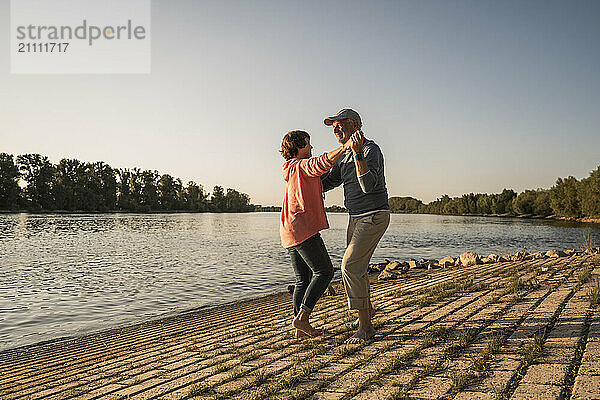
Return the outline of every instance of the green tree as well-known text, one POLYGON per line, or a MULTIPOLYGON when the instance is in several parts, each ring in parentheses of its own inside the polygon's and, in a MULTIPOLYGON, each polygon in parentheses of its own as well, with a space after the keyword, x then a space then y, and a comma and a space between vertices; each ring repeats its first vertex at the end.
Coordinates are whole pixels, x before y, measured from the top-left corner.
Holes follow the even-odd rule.
POLYGON ((492 212, 492 204, 490 195, 486 194, 478 197, 477 202, 477 213, 486 215, 487 214, 491 214, 492 212))
POLYGON ((157 187, 160 207, 161 210, 174 210, 178 209, 179 203, 179 194, 176 186, 176 182, 174 178, 168 174, 164 174, 159 178, 157 187))
POLYGON ((38 154, 25 154, 17 156, 16 161, 22 177, 26 183, 26 187, 24 191, 25 199, 31 206, 34 210, 55 210, 55 204, 52 191, 54 173, 55 169, 46 156, 42 156, 38 154))
POLYGON ((72 211, 77 209, 81 202, 80 197, 82 182, 80 182, 80 178, 83 172, 83 167, 78 159, 61 159, 57 165, 55 170, 53 191, 57 209, 68 211, 72 211))
POLYGON ((226 204, 226 210, 230 212, 243 212, 250 211, 250 205, 249 207, 250 198, 247 194, 241 193, 233 189, 228 188, 225 196, 226 204))
POLYGON ((496 194, 492 195, 492 209, 493 213, 497 214, 501 214, 512 213, 512 206, 514 198, 517 196, 516 192, 511 189, 504 189, 501 194, 496 194))
POLYGON ((19 203, 21 190, 18 184, 20 176, 19 168, 14 161, 13 155, 5 153, 0 153, 0 209, 5 210, 14 210, 19 208, 19 203))
POLYGON ((534 207, 536 195, 535 196, 535 191, 531 190, 526 190, 513 199, 513 210, 515 214, 523 215, 524 214, 534 214, 534 207))
POLYGON ((144 211, 150 211, 159 210, 159 197, 157 184, 158 178, 158 171, 145 170, 140 174, 141 182, 141 206, 144 211))
POLYGON ((80 202, 77 207, 78 210, 91 211, 101 210, 105 211, 107 210, 102 209, 103 200, 102 195, 102 183, 92 163, 83 163, 83 171, 79 179, 79 187, 81 191, 80 202))
POLYGON ((206 211, 208 208, 208 193, 205 193, 202 185, 199 185, 192 181, 190 181, 184 191, 184 195, 185 207, 188 211, 198 212, 199 211, 206 211))
POLYGON ((392 213, 418 213, 420 206, 424 204, 419 200, 411 197, 392 197, 388 199, 390 207, 392 213))
POLYGON ((95 162, 92 166, 94 174, 99 184, 100 203, 96 210, 103 211, 115 210, 117 205, 117 171, 107 164, 101 161, 99 162, 95 162))
POLYGON ((143 191, 144 185, 142 177, 142 171, 138 168, 134 168, 131 170, 130 183, 129 181, 130 186, 132 210, 137 211, 142 211, 142 206, 144 194, 143 191))
POLYGON ((212 211, 221 212, 225 212, 227 208, 227 200, 226 200, 223 188, 220 186, 214 186, 210 202, 212 211))
POLYGON ((117 172, 118 179, 117 186, 117 207, 119 210, 130 211, 135 211, 136 209, 132 192, 132 180, 133 180, 131 171, 128 169, 118 169, 117 172))
POLYGON ((589 177, 581 180, 578 190, 578 199, 581 206, 581 211, 584 216, 593 217, 600 216, 600 165, 597 169, 591 172, 589 177))
POLYGON ((536 191, 536 196, 534 204, 534 214, 540 216, 547 216, 552 215, 552 209, 550 203, 550 190, 544 190, 540 189, 536 191))
POLYGON ((440 213, 441 214, 451 215, 455 215, 459 214, 459 204, 457 200, 453 199, 443 204, 443 207, 440 213))
POLYGON ((579 182, 575 177, 571 176, 564 179, 559 177, 556 182, 556 183, 550 190, 550 204, 554 214, 565 217, 580 217, 582 212, 580 204, 579 194, 578 196, 579 182))

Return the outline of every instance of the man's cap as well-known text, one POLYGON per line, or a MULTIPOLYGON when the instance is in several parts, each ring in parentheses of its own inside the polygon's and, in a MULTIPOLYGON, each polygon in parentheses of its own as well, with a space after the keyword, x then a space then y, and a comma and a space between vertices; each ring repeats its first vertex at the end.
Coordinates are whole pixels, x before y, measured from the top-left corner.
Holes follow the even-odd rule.
POLYGON ((330 126, 337 120, 350 119, 356 120, 360 123, 358 124, 362 124, 361 119, 359 115, 356 111, 346 108, 348 109, 343 109, 339 111, 336 115, 329 117, 325 118, 324 121, 325 125, 330 126))

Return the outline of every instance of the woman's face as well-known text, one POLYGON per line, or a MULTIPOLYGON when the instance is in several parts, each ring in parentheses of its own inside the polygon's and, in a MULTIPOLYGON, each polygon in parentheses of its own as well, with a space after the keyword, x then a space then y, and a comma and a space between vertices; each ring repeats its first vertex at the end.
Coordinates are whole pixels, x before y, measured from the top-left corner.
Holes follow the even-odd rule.
POLYGON ((305 140, 306 142, 305 146, 302 148, 298 148, 298 151, 297 158, 301 159, 310 158, 312 155, 312 146, 310 143, 310 138, 306 138, 305 140))

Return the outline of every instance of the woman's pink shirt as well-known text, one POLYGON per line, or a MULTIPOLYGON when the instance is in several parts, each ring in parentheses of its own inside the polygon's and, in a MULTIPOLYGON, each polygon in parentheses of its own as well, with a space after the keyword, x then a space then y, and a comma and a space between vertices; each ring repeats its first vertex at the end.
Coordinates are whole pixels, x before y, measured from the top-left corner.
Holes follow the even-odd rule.
POLYGON ((286 161, 283 165, 283 176, 286 183, 286 189, 281 214, 280 233, 282 245, 286 248, 298 245, 320 231, 329 227, 324 207, 323 194, 323 188, 320 177, 331 169, 333 164, 327 157, 327 152, 319 156, 306 159, 293 159, 286 161))

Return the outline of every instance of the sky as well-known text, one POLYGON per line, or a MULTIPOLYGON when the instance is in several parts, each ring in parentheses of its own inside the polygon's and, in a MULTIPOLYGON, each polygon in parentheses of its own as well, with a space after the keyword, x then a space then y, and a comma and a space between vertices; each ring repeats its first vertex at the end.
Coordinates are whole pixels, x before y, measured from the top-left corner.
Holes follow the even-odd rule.
MULTIPOLYGON (((62 158, 105 162, 114 167, 150 169, 200 183, 210 192, 214 184, 248 193, 254 204, 281 205, 284 190, 279 149, 284 134, 298 128, 309 132, 315 155, 336 148, 331 128, 323 125, 323 118, 349 106, 361 114, 365 136, 379 144, 384 154, 389 196, 413 196, 427 203, 445 194, 484 193, 552 187, 558 177, 574 176, 582 179, 600 165, 600 2, 594 1, 319 1, 152 1, 151 46, 151 74, 10 74, 10 1, 0 1, 0 127, 0 151, 12 154, 41 153, 56 163, 62 158)), ((343 204, 341 187, 326 195, 326 205, 343 204)))

